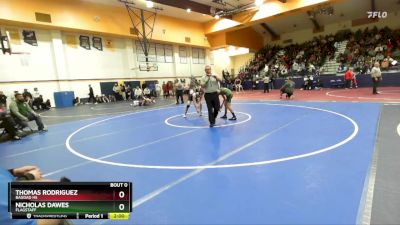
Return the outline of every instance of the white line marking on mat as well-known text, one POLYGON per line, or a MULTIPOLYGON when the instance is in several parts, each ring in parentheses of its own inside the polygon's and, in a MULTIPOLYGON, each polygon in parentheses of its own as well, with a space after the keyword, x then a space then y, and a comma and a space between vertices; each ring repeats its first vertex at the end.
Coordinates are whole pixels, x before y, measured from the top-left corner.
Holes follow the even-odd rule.
POLYGON ((87 128, 98 123, 115 118, 122 117, 126 115, 121 115, 116 117, 110 118, 93 123, 85 126, 72 133, 65 142, 66 146, 69 151, 77 156, 90 161, 116 166, 136 168, 151 169, 183 170, 204 169, 232 168, 239 167, 256 166, 276 163, 298 159, 312 156, 333 150, 345 144, 355 138, 358 132, 359 128, 356 122, 351 118, 339 113, 333 111, 317 108, 298 105, 277 104, 267 103, 235 103, 237 104, 260 105, 268 105, 290 107, 301 108, 315 110, 325 112, 336 115, 345 119, 349 121, 353 126, 353 132, 348 137, 341 141, 333 145, 317 150, 308 153, 275 159, 255 162, 233 164, 211 165, 187 166, 174 166, 152 165, 147 165, 133 164, 113 162, 87 156, 80 153, 70 146, 70 141, 74 135, 87 128))

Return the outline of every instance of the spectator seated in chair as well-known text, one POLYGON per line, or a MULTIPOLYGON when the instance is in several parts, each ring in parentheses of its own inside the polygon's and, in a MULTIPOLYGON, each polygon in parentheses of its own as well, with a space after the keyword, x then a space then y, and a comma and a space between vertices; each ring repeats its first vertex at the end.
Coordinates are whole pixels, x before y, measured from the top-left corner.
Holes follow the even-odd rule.
POLYGON ((0 91, 0 104, 2 104, 6 106, 7 104, 7 97, 8 96, 4 95, 3 91, 0 91))
POLYGON ((36 110, 40 110, 42 105, 43 101, 42 95, 38 92, 38 88, 34 88, 33 97, 32 107, 33 109, 36 108, 36 110))
POLYGON ((45 109, 47 110, 51 109, 51 103, 49 99, 48 98, 44 104, 45 109))
POLYGON ((13 140, 20 140, 21 138, 21 132, 16 128, 16 124, 14 120, 7 112, 7 110, 4 104, 0 103, 0 128, 4 128, 5 132, 7 132, 13 140))
POLYGON ((77 97, 73 100, 73 105, 76 106, 78 106, 82 104, 80 99, 81 98, 77 97))
POLYGON ((240 91, 243 91, 243 87, 241 83, 242 83, 241 79, 240 78, 236 78, 234 82, 235 89, 238 94, 240 91))
POLYGON ((101 98, 104 103, 109 103, 110 101, 110 100, 106 95, 102 94, 101 98))
POLYGON ((50 110, 51 106, 50 100, 48 98, 44 103, 43 101, 43 97, 41 94, 40 97, 42 100, 42 102, 40 104, 41 109, 44 110, 50 110))
POLYGON ((18 93, 15 96, 15 101, 11 102, 10 107, 10 111, 17 124, 18 124, 23 128, 29 127, 28 122, 34 120, 35 120, 36 123, 39 131, 47 131, 47 129, 44 125, 42 121, 40 116, 31 108, 29 106, 25 101, 22 95, 18 93))

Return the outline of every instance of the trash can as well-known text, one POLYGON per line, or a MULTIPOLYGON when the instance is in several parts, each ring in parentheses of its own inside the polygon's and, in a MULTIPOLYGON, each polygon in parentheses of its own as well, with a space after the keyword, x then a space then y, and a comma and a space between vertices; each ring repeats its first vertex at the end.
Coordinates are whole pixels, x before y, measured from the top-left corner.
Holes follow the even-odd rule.
POLYGON ((64 91, 60 92, 54 92, 54 97, 56 108, 60 108, 71 107, 73 106, 73 101, 75 97, 73 91, 64 91))

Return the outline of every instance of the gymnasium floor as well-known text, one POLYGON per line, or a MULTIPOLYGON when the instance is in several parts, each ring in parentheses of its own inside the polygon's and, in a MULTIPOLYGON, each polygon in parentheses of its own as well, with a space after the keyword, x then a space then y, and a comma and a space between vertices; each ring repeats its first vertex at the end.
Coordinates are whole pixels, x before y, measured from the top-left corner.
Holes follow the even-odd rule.
MULTIPOLYGON (((130 221, 96 221, 91 224, 313 224, 400 223, 397 211, 389 212, 385 209, 400 208, 398 191, 399 179, 398 153, 400 125, 400 88, 381 88, 382 94, 378 96, 368 95, 370 89, 344 90, 296 91, 294 101, 280 101, 276 90, 269 94, 257 91, 235 94, 233 105, 239 119, 234 122, 217 119, 217 127, 209 129, 206 116, 200 117, 192 109, 188 118, 182 118, 183 105, 175 105, 172 100, 159 100, 155 106, 147 108, 133 108, 127 103, 91 105, 65 109, 54 109, 41 114, 49 127, 49 133, 27 135, 22 141, 1 143, 0 165, 6 169, 29 164, 39 165, 47 179, 58 179, 64 175, 75 181, 131 181, 134 185, 134 207, 130 221)), ((75 221, 75 224, 89 224, 85 221, 75 221)), ((206 113, 205 103, 202 110, 206 113)))

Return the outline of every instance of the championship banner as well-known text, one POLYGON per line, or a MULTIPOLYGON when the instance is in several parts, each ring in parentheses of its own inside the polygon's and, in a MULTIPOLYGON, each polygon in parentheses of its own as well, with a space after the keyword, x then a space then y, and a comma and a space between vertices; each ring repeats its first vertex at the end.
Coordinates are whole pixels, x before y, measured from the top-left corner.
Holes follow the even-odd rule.
POLYGON ((16 45, 21 45, 21 38, 19 30, 15 28, 8 28, 5 30, 9 32, 10 40, 9 40, 11 44, 16 45))
POLYGON ((66 43, 68 47, 72 48, 76 48, 78 47, 77 38, 75 35, 66 35, 66 43))
POLYGON ((80 44, 81 47, 86 49, 89 50, 91 49, 89 36, 85 36, 81 35, 79 36, 80 44))
POLYGON ((29 30, 23 30, 23 34, 24 42, 33 46, 38 46, 37 40, 36 38, 35 31, 29 30))
POLYGON ((92 37, 93 47, 97 49, 98 50, 103 51, 102 40, 102 38, 98 37, 92 37))

